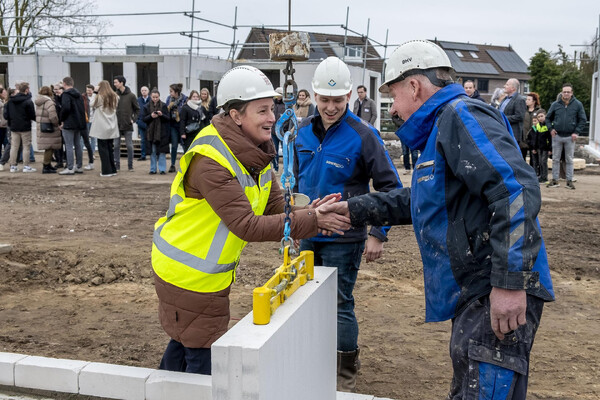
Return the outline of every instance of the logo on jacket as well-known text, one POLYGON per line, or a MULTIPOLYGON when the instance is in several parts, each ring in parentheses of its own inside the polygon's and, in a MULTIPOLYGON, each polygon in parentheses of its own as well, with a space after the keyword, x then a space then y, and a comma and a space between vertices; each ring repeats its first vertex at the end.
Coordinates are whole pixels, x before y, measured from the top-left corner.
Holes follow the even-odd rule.
POLYGON ((332 79, 328 82, 328 85, 332 87, 336 85, 336 81, 332 79))
POLYGON ((337 168, 343 169, 345 167, 342 164, 338 163, 328 160, 327 159, 326 164, 327 164, 331 165, 337 168))

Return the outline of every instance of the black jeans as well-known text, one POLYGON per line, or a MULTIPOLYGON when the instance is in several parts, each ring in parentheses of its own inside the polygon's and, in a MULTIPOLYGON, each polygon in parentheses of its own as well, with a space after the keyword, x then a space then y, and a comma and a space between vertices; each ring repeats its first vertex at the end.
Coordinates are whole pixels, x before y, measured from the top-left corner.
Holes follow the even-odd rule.
POLYGON ((470 304, 461 314, 453 319, 450 346, 450 354, 452 361, 454 374, 448 399, 453 400, 489 399, 502 400, 522 400, 526 398, 529 366, 529 358, 535 335, 540 322, 544 300, 527 294, 526 324, 506 335, 503 340, 499 340, 491 329, 489 296, 486 295, 470 304))
POLYGON ((184 347, 181 343, 171 339, 166 349, 160 364, 159 369, 180 372, 194 373, 198 374, 209 375, 211 374, 211 348, 190 348, 184 347))
POLYGON ((98 150, 101 162, 101 173, 104 175, 113 174, 117 172, 115 163, 114 158, 114 145, 113 143, 114 139, 98 139, 98 150))

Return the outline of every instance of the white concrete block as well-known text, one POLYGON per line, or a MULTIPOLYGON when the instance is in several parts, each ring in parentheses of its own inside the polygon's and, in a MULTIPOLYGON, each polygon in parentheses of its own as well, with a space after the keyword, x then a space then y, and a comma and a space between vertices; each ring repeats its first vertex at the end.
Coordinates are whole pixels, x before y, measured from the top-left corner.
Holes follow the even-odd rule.
POLYGON ((147 368, 142 368, 101 363, 90 363, 81 371, 79 379, 79 393, 82 395, 128 400, 144 400, 146 380, 155 370, 147 368))
POLYGON ((77 360, 72 360, 48 358, 44 357, 31 356, 18 361, 15 365, 15 386, 20 387, 71 393, 78 393, 79 386, 78 381, 78 376, 80 372, 89 362, 77 360))
POLYGON ((157 370, 151 374, 146 383, 146 400, 163 400, 167 399, 188 400, 212 400, 211 377, 207 375, 193 374, 177 372, 157 370))
POLYGON ((254 325, 252 313, 248 314, 212 346, 212 379, 214 400, 279 400, 284 393, 286 400, 302 400, 306 399, 335 400, 336 396, 337 290, 337 270, 333 268, 316 267, 314 280, 301 287, 281 306, 277 310, 267 325, 254 325))
POLYGON ((15 382, 14 377, 15 364, 28 356, 14 353, 6 353, 0 352, 0 385, 5 385, 14 386, 15 382))
POLYGON ((336 400, 376 400, 374 396, 370 395, 366 395, 353 393, 341 392, 337 392, 336 395, 336 400))
POLYGON ((0 254, 9 253, 12 251, 12 245, 8 244, 0 244, 0 254))

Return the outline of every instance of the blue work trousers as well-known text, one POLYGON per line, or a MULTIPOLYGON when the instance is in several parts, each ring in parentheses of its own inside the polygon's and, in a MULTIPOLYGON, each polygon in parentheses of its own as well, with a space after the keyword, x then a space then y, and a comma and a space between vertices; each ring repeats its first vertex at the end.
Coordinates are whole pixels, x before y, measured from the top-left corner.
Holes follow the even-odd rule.
POLYGON ((512 400, 525 400, 527 390, 530 353, 543 310, 544 300, 533 296, 527 295, 526 324, 505 335, 503 340, 498 339, 491 328, 489 296, 486 295, 470 304, 462 313, 453 319, 450 346, 450 353, 454 373, 450 392, 447 399, 454 400, 477 399, 512 400))
POLYGON ((320 242, 306 240, 301 240, 300 251, 314 251, 314 266, 321 266, 338 268, 338 280, 337 350, 345 352, 355 351, 358 347, 358 336, 359 330, 354 311, 354 304, 353 289, 355 285, 363 251, 365 246, 364 241, 348 243, 320 242))

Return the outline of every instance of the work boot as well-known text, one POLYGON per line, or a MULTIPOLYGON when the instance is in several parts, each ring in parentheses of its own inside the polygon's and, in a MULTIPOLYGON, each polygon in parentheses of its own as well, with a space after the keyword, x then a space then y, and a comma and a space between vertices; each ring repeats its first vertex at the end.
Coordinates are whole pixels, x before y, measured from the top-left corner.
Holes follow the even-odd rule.
POLYGON ((337 390, 343 392, 355 392, 356 380, 357 374, 360 369, 359 348, 354 351, 347 352, 337 351, 337 390))
POLYGON ((43 164, 43 167, 42 174, 46 174, 57 173, 57 170, 53 168, 52 167, 50 164, 43 164))

